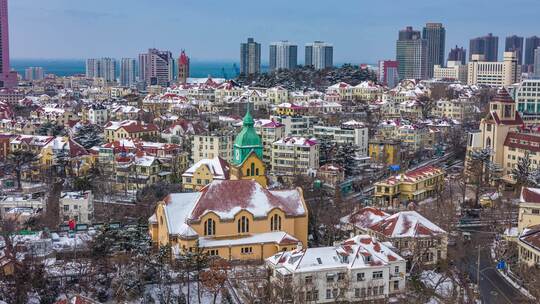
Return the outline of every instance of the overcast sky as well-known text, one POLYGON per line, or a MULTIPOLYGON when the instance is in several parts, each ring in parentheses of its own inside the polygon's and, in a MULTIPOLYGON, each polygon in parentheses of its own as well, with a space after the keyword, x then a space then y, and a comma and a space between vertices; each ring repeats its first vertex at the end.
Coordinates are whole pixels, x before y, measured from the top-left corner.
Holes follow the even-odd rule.
POLYGON ((373 63, 380 59, 395 57, 395 42, 398 30, 408 25, 419 29, 427 22, 442 22, 447 29, 446 54, 451 46, 458 45, 468 47, 468 40, 472 37, 493 33, 499 36, 499 49, 504 48, 504 37, 513 34, 525 36, 540 35, 540 0, 408 0, 349 0, 345 1, 311 0, 142 0, 9 0, 11 58, 45 58, 132 57, 150 47, 172 50, 175 58, 183 47, 194 60, 239 60, 239 43, 250 36, 262 44, 262 61, 268 61, 268 46, 271 41, 286 40, 299 44, 299 61, 303 62, 303 44, 315 40, 322 40, 334 44, 334 62, 373 63))

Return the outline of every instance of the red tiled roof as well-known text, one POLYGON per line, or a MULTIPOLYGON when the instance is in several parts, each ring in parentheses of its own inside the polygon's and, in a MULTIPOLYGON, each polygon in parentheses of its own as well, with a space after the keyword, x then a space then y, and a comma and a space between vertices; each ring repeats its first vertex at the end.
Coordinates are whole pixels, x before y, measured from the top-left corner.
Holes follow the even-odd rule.
POLYGON ((129 124, 131 125, 126 125, 119 127, 122 128, 127 132, 130 133, 149 132, 155 131, 159 131, 158 127, 156 125, 152 124, 129 124))
POLYGON ((193 219, 200 217, 209 211, 214 212, 228 216, 234 216, 235 213, 243 209, 264 212, 268 212, 274 208, 279 208, 284 211, 287 216, 298 216, 304 214, 303 205, 297 198, 279 195, 268 190, 264 188, 254 180, 223 180, 221 181, 215 181, 200 190, 201 195, 196 205, 191 213, 193 219), (268 208, 263 206, 263 204, 269 204, 268 208))
POLYGON ((517 112, 515 112, 515 118, 511 120, 505 119, 507 120, 500 119, 498 115, 495 111, 493 111, 489 113, 488 118, 489 120, 489 115, 497 124, 508 125, 523 125, 524 123, 519 113, 517 112))
POLYGON ((521 200, 522 202, 531 203, 539 203, 540 205, 540 189, 537 189, 531 190, 532 188, 523 187, 521 191, 521 200), (533 190, 538 190, 536 191, 533 190))
POLYGON ((491 101, 492 102, 493 102, 512 103, 513 105, 514 101, 505 88, 500 88, 497 93, 491 101))
POLYGON ((538 250, 540 250, 540 225, 537 225, 529 227, 524 232, 519 238, 519 240, 538 250))
POLYGON ((540 136, 533 134, 529 134, 513 132, 509 132, 506 137, 504 145, 513 148, 517 148, 527 150, 533 152, 540 152, 540 136))

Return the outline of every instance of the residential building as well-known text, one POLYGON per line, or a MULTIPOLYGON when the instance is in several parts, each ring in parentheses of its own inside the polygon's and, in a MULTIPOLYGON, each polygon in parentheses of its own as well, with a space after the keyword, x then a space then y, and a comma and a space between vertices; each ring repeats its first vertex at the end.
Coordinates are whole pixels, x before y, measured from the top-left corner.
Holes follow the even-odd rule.
POLYGON ((415 211, 401 211, 377 221, 366 229, 367 234, 377 238, 382 242, 389 242, 397 249, 397 253, 410 262, 417 261, 427 265, 435 265, 447 258, 448 233, 427 219, 419 213, 415 211))
POLYGON ((94 211, 93 196, 91 191, 86 191, 82 192, 63 192, 60 194, 59 205, 60 216, 60 220, 64 222, 68 222, 70 220, 74 220, 78 224, 91 224, 93 221, 94 211))
POLYGON ((42 67, 29 67, 25 69, 25 80, 30 81, 43 80, 44 78, 44 72, 42 67))
POLYGON ((101 78, 105 80, 103 81, 110 82, 116 82, 116 60, 112 58, 92 58, 86 60, 86 77, 91 78, 101 78))
POLYGON ((382 181, 375 183, 375 199, 380 206, 389 206, 395 208, 400 207, 402 202, 406 202, 413 201, 418 202, 428 198, 432 197, 442 190, 444 183, 444 170, 433 166, 424 166, 410 171, 392 176, 382 181))
POLYGON ((401 154, 401 141, 392 139, 379 139, 375 138, 369 140, 368 156, 374 161, 383 163, 387 165, 393 165, 400 164, 402 159, 401 154))
POLYGON ((522 187, 519 204, 518 221, 518 233, 522 233, 526 228, 534 226, 540 225, 540 189, 536 188, 522 187))
POLYGON ((405 291, 406 267, 406 261, 385 244, 368 235, 358 235, 330 247, 310 248, 278 253, 266 259, 266 264, 271 270, 272 274, 271 279, 276 289, 293 286, 295 292, 289 302, 302 303, 322 303, 378 301, 383 301, 391 296, 405 291))
POLYGON ((131 58, 122 58, 121 60, 120 75, 120 85, 124 87, 130 87, 134 85, 136 80, 136 66, 135 59, 131 58))
POLYGON ((379 72, 378 79, 380 84, 386 85, 389 89, 396 87, 399 82, 399 76, 398 65, 399 65, 398 61, 390 60, 383 60, 379 62, 379 72))
POLYGON ((263 146, 263 156, 262 160, 269 165, 271 164, 272 147, 273 143, 284 137, 285 137, 285 125, 273 119, 269 121, 267 120, 256 120, 255 124, 255 128, 257 132, 261 138, 263 146))
POLYGON ((246 43, 241 43, 240 50, 240 73, 245 75, 256 74, 261 73, 261 47, 260 43, 255 42, 253 38, 248 38, 246 43))
POLYGON ((530 169, 533 173, 539 168, 540 162, 540 135, 533 133, 517 131, 512 131, 507 133, 502 149, 503 149, 503 163, 499 165, 502 166, 503 180, 512 184, 515 184, 515 177, 512 170, 517 169, 519 160, 525 157, 528 152, 530 160, 530 169))
POLYGON ((439 65, 435 65, 434 68, 433 78, 438 79, 444 79, 457 80, 463 84, 467 84, 468 66, 461 64, 461 61, 447 61, 447 67, 443 67, 439 65))
POLYGON ((190 74, 190 59, 186 54, 184 50, 182 50, 177 62, 178 69, 177 74, 178 82, 184 84, 187 82, 187 78, 189 78, 190 74))
POLYGON ((338 165, 330 164, 332 163, 327 163, 319 168, 317 171, 317 178, 322 181, 322 182, 335 188, 335 187, 344 182, 345 178, 345 171, 343 167, 338 165))
POLYGON ((518 255, 519 262, 526 265, 530 267, 538 267, 540 264, 540 225, 536 225, 528 228, 524 230, 518 238, 517 244, 519 257, 518 255))
POLYGON ((99 125, 101 126, 107 123, 109 118, 108 115, 108 108, 101 104, 92 104, 87 110, 88 121, 89 121, 93 124, 99 125))
POLYGON ((158 157, 149 155, 143 151, 137 151, 134 155, 123 152, 115 159, 114 168, 115 178, 114 183, 116 190, 125 192, 125 193, 138 191, 150 185, 160 182, 170 182, 172 172, 168 171, 164 168, 163 163, 158 157))
POLYGON ((535 78, 540 78, 540 46, 536 48, 534 52, 534 59, 533 74, 535 78))
POLYGON ((305 59, 304 66, 311 66, 315 69, 319 70, 333 67, 333 45, 326 43, 322 41, 314 41, 313 43, 309 43, 305 45, 305 59))
POLYGON ((221 132, 211 132, 193 135, 192 154, 192 160, 196 163, 203 159, 211 159, 218 156, 228 162, 231 162, 233 158, 233 143, 234 133, 225 130, 221 132))
POLYGON ((540 123, 540 79, 524 79, 518 85, 514 92, 514 96, 515 102, 517 106, 517 110, 520 114, 525 122, 529 124, 536 123, 540 123))
POLYGON ((287 115, 284 115, 275 117, 278 122, 282 123, 285 127, 285 135, 290 136, 303 137, 312 135, 313 126, 319 121, 319 117, 315 116, 299 115, 292 115, 294 116, 287 115))
POLYGON ((505 52, 514 52, 516 53, 518 65, 523 65, 524 38, 516 35, 511 35, 513 36, 506 37, 505 44, 505 52))
POLYGON ((443 23, 427 23, 423 29, 422 39, 426 40, 427 52, 427 77, 432 79, 433 75, 433 69, 435 65, 443 66, 445 62, 444 59, 445 45, 446 31, 442 24, 443 23))
POLYGON ((144 82, 146 86, 151 86, 155 85, 164 87, 168 86, 172 83, 174 74, 174 65, 172 53, 169 51, 163 51, 152 48, 145 53, 139 55, 139 79, 144 82))
POLYGON ((0 88, 13 88, 17 86, 18 79, 17 78, 17 72, 11 71, 10 66, 9 43, 9 33, 8 10, 8 0, 0 0, 0 88))
POLYGON ((497 87, 508 86, 520 81, 521 72, 517 60, 516 54, 513 52, 504 52, 504 57, 503 62, 494 62, 486 61, 482 55, 473 55, 470 62, 468 64, 468 73, 467 77, 469 85, 483 85, 497 87))
POLYGON ((107 142, 111 142, 123 139, 134 139, 139 138, 146 137, 158 136, 159 132, 159 128, 153 124, 146 124, 139 121, 131 120, 126 120, 122 121, 110 121, 106 124, 104 129, 105 135, 107 142))
POLYGON ((486 36, 470 39, 469 56, 469 61, 473 60, 473 55, 483 55, 484 60, 488 62, 498 62, 498 37, 493 35, 490 33, 486 36))
POLYGON ((524 66, 527 67, 523 70, 526 72, 532 72, 533 70, 534 58, 535 51, 539 46, 540 48, 540 37, 536 36, 532 36, 525 39, 525 47, 524 66))
POLYGON ((301 137, 285 137, 273 143, 272 150, 271 166, 273 174, 286 177, 293 177, 298 174, 309 175, 315 172, 319 167, 319 145, 316 139, 314 138, 309 139, 301 137))
POLYGON ((269 51, 269 66, 271 71, 278 69, 294 69, 298 66, 297 59, 298 49, 297 45, 293 44, 288 41, 281 41, 270 44, 269 51))
POLYGON ((362 123, 354 121, 349 121, 337 126, 314 125, 313 130, 313 135, 319 139, 327 139, 334 143, 345 144, 352 144, 358 147, 359 156, 368 156, 368 128, 362 123))
POLYGON ((425 79, 427 76, 427 44, 426 40, 422 39, 419 31, 415 31, 410 25, 403 30, 399 30, 399 38, 396 43, 396 59, 399 65, 398 70, 400 79, 425 79))
POLYGON ((182 188, 186 191, 198 191, 215 180, 225 180, 229 179, 229 174, 230 166, 228 162, 218 156, 211 159, 202 159, 185 171, 182 175, 182 188))
POLYGON ((1 134, 0 132, 0 161, 5 161, 10 153, 10 140, 13 136, 14 135, 8 134, 1 134))
POLYGON ((187 193, 171 193, 162 201, 158 202, 155 212, 149 219, 151 240, 158 245, 170 245, 174 253, 179 253, 193 251, 197 246, 212 256, 218 256, 227 260, 262 260, 283 251, 294 250, 298 244, 307 245, 308 211, 301 188, 289 190, 267 190, 254 180, 224 180, 212 182, 199 192, 187 193))
POLYGON ((467 98, 462 98, 458 99, 454 99, 450 100, 448 99, 440 100, 436 101, 435 107, 432 111, 432 114, 438 117, 444 118, 448 118, 456 120, 463 122, 471 118, 475 111, 475 101, 467 98))
POLYGON ((467 60, 466 51, 463 47, 458 47, 456 44, 455 48, 452 48, 449 53, 448 56, 448 61, 457 61, 461 63, 463 65, 465 65, 467 60))

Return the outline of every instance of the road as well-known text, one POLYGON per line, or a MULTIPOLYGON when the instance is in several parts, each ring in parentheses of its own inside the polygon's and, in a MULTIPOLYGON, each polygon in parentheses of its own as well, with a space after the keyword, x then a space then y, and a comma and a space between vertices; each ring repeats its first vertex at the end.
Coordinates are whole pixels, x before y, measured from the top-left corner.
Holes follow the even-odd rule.
MULTIPOLYGON (((521 303, 526 299, 523 295, 498 274, 491 259, 490 250, 489 248, 482 248, 480 255, 480 295, 483 303, 488 304, 512 304, 521 303)), ((476 282, 477 274, 477 250, 471 250, 471 253, 468 258, 469 261, 467 271, 472 282, 476 282)))

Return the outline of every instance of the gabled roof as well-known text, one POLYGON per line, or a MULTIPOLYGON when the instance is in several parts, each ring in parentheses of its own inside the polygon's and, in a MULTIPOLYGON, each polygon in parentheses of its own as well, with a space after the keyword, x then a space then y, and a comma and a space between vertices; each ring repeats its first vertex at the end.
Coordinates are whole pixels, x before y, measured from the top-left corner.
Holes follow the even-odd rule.
POLYGON ((518 240, 540 251, 540 225, 536 225, 527 228, 523 231, 518 240))
POLYGON ((508 103, 514 104, 514 101, 508 92, 505 88, 502 88, 498 90, 496 95, 495 95, 491 101, 491 102, 495 102, 508 103))
POLYGON ((362 229, 367 228, 375 224, 389 216, 389 214, 379 209, 371 207, 364 207, 341 219, 341 222, 345 224, 349 224, 353 225, 358 228, 362 229))
POLYGON ((392 238, 417 237, 432 237, 441 234, 445 234, 446 232, 436 225, 415 211, 402 211, 385 218, 368 228, 382 234, 387 237, 392 238))
POLYGON ((199 167, 203 166, 207 166, 213 176, 213 179, 229 179, 229 171, 230 167, 227 161, 218 156, 211 159, 203 159, 198 162, 185 171, 181 176, 192 176, 199 167))
POLYGON ((521 191, 520 200, 520 202, 525 203, 531 203, 540 204, 540 188, 537 188, 523 187, 521 191))

